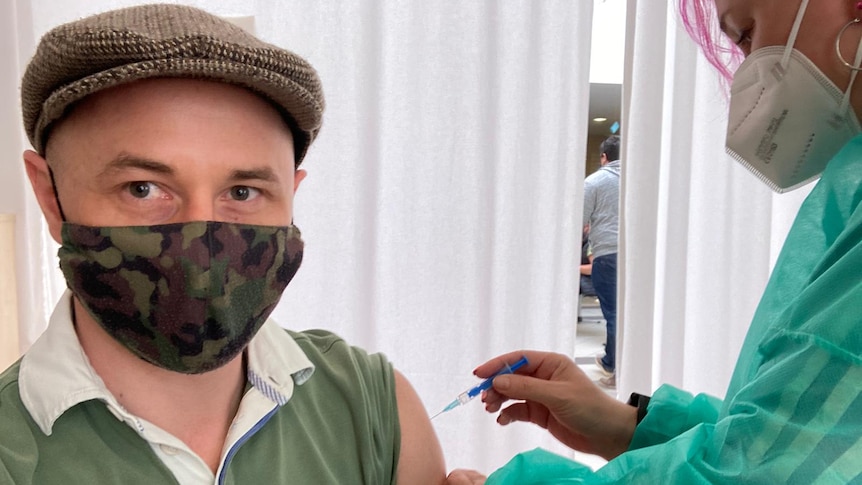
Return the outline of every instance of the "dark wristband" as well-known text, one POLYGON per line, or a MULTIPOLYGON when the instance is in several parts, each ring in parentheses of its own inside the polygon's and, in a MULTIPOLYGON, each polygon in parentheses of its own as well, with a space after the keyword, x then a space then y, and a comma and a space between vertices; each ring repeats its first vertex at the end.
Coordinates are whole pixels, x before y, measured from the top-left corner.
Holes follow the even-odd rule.
POLYGON ((638 393, 632 393, 627 403, 627 404, 637 408, 637 419, 636 424, 639 425, 646 415, 647 411, 648 404, 651 398, 648 396, 642 395, 638 393))

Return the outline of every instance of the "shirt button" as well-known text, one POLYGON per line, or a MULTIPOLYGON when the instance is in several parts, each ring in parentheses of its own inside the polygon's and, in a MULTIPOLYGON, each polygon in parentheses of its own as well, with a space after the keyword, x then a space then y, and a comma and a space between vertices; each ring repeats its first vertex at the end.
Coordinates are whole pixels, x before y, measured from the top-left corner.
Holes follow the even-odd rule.
POLYGON ((172 456, 177 455, 180 451, 178 448, 164 444, 160 444, 160 449, 166 454, 172 456))

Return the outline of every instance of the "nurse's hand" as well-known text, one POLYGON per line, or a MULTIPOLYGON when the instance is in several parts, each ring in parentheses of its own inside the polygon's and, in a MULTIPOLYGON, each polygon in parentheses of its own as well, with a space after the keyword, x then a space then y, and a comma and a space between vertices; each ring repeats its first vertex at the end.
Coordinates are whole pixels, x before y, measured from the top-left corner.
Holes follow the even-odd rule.
POLYGON ((496 357, 476 368, 474 374, 481 378, 487 378, 506 365, 516 362, 522 356, 526 356, 530 362, 512 374, 501 375, 494 379, 493 386, 482 397, 488 412, 498 412, 507 400, 519 400, 501 411, 496 421, 504 426, 514 421, 532 422, 546 429, 557 439, 574 450, 599 455, 609 460, 626 451, 631 441, 637 422, 637 409, 611 397, 593 383, 572 360, 563 355, 536 351, 516 351, 496 357))
POLYGON ((455 469, 447 477, 446 485, 483 485, 486 481, 486 477, 478 472, 473 470, 465 469, 455 469))

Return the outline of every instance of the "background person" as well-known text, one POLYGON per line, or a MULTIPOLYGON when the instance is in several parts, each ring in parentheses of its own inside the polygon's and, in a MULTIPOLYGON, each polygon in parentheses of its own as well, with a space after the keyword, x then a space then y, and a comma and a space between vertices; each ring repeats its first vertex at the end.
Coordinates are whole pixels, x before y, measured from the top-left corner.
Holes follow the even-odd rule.
POLYGON ((600 158, 601 168, 586 178, 584 184, 584 204, 583 223, 589 226, 589 243, 592 254, 591 281, 599 301, 603 316, 606 322, 606 333, 605 354, 596 356, 596 364, 605 375, 599 382, 608 387, 615 387, 617 290, 617 260, 619 228, 620 173, 621 169, 619 136, 613 135, 602 142, 600 158))
POLYGON ((591 277, 592 269, 592 261, 593 257, 589 242, 589 227, 587 224, 583 230, 580 266, 579 265, 580 282, 579 293, 588 296, 596 296, 591 277))

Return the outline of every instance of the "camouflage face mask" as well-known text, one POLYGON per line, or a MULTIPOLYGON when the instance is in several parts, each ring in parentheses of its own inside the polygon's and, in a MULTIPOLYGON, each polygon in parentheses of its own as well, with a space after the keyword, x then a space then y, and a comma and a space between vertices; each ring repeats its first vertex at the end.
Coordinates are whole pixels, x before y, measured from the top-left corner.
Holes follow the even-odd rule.
POLYGON ((257 226, 215 222, 190 222, 152 226, 120 227, 89 227, 66 223, 62 227, 63 243, 59 251, 60 265, 70 289, 94 319, 115 339, 139 357, 162 368, 183 373, 202 373, 223 365, 240 353, 260 328, 278 302, 283 291, 300 266, 303 250, 300 232, 295 226, 279 227, 257 226))

